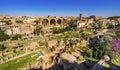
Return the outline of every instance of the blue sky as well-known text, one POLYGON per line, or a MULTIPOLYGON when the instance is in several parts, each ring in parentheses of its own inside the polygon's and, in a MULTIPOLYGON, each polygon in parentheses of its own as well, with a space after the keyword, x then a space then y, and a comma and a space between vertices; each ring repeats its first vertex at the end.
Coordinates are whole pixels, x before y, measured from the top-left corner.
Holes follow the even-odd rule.
POLYGON ((83 16, 96 15, 100 15, 105 17, 108 16, 119 15, 120 17, 120 0, 0 0, 0 14, 17 15, 27 15, 44 16, 52 15, 63 16, 79 16, 79 13, 83 13, 85 15, 83 16))

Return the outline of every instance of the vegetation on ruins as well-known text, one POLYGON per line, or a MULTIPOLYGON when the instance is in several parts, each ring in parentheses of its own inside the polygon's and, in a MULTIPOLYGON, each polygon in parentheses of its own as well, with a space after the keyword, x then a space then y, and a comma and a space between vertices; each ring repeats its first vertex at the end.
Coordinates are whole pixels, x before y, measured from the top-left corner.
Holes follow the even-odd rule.
POLYGON ((79 38, 79 34, 75 32, 69 32, 65 33, 65 34, 53 37, 53 39, 59 40, 64 39, 62 40, 69 38, 79 38))
POLYGON ((112 28, 116 27, 112 24, 108 23, 107 24, 108 27, 106 28, 112 28))
POLYGON ((106 24, 102 24, 101 27, 101 29, 107 29, 108 27, 108 25, 106 24))
POLYGON ((34 30, 34 34, 37 35, 39 35, 41 31, 40 30, 39 28, 38 28, 34 30))
POLYGON ((20 34, 16 34, 12 36, 12 40, 17 40, 22 38, 22 35, 20 34))
POLYGON ((4 20, 0 21, 1 22, 6 23, 8 25, 12 24, 11 20, 4 20))
MULTIPOLYGON (((11 37, 8 36, 12 42, 17 42, 14 44, 18 44, 14 47, 12 46, 4 47, 4 46, 6 43, 0 44, 0 51, 3 52, 3 51, 6 52, 6 50, 12 52, 12 56, 10 58, 17 57, 17 56, 25 53, 25 52, 28 53, 32 51, 34 52, 33 50, 41 52, 41 54, 37 55, 41 58, 38 62, 38 66, 41 65, 48 67, 50 64, 57 65, 59 69, 59 64, 62 60, 62 64, 65 65, 66 62, 63 61, 64 57, 66 57, 70 60, 68 61, 73 61, 76 63, 68 63, 68 65, 71 64, 76 65, 74 66, 79 68, 78 62, 79 63, 83 64, 82 63, 84 60, 86 63, 85 64, 89 63, 87 62, 88 60, 95 62, 93 61, 98 61, 105 55, 107 55, 112 59, 109 61, 118 66, 120 66, 120 59, 118 58, 120 51, 119 53, 120 47, 119 48, 120 42, 119 40, 120 36, 120 31, 115 31, 116 35, 109 34, 105 33, 102 38, 98 37, 99 36, 100 36, 98 32, 102 32, 101 30, 114 27, 113 25, 105 24, 101 25, 97 32, 97 27, 96 23, 92 23, 89 28, 77 28, 77 25, 73 22, 75 22, 75 20, 71 20, 69 21, 67 26, 66 27, 54 28, 53 26, 53 34, 49 35, 46 34, 50 32, 44 32, 44 30, 38 25, 39 21, 40 20, 36 20, 34 21, 36 24, 36 28, 34 29, 34 33, 35 37, 28 40, 21 39, 22 37, 23 36, 19 34, 11 35, 11 37), (90 39, 95 40, 93 45, 90 44, 90 39), (34 47, 34 43, 32 42, 35 42, 35 49, 34 47), (51 43, 52 40, 54 40, 55 41, 51 43), (44 58, 45 59, 42 59, 42 55, 44 58), (43 34, 45 34, 46 33, 45 37, 43 34), (18 47, 21 46, 23 47, 18 47), (42 38, 41 36, 42 34, 42 38), (16 56, 14 55, 18 55, 16 56), (44 57, 45 55, 46 57, 44 57), (32 45, 29 45, 30 44, 32 45), (27 47, 29 48, 26 48, 27 47), (39 50, 36 50, 37 49, 39 50), (66 55, 68 56, 65 56, 66 55), (40 65, 39 63, 40 62, 40 65), (68 57, 69 56, 69 58, 68 57)), ((32 57, 30 56, 34 54, 31 54, 15 60, 11 61, 10 61, 6 63, 0 64, 0 68, 3 70, 9 70, 7 69, 14 70, 20 70, 26 66, 30 63, 32 63, 37 62, 36 59, 36 55, 32 56, 32 57)), ((3 35, 7 35, 2 32, 0 32, 0 40, 3 35)), ((8 55, 5 55, 5 57, 1 57, 0 58, 4 59, 6 56, 6 58, 10 59, 8 55)), ((3 41, 8 40, 6 39, 2 39, 1 41, 3 41)), ((95 65, 91 63, 90 63, 90 64, 95 65)), ((73 70, 75 69, 74 67, 73 70)), ((19 21, 18 23, 20 23, 19 21)), ((83 66, 85 66, 84 64, 83 66)), ((72 70, 71 68, 70 70, 72 70)), ((67 66, 66 67, 67 69, 67 66)))
POLYGON ((68 26, 64 28, 59 29, 55 28, 53 30, 53 34, 64 33, 62 32, 72 31, 76 31, 78 29, 76 27, 78 26, 75 24, 74 23, 75 20, 71 20, 68 22, 68 26))
POLYGON ((23 23, 23 21, 21 20, 17 20, 14 22, 19 23, 23 23))
POLYGON ((42 27, 38 26, 37 24, 36 27, 34 30, 34 35, 38 35, 37 36, 41 34, 43 35, 42 27))
POLYGON ((41 22, 39 20, 35 20, 33 21, 37 24, 41 22))

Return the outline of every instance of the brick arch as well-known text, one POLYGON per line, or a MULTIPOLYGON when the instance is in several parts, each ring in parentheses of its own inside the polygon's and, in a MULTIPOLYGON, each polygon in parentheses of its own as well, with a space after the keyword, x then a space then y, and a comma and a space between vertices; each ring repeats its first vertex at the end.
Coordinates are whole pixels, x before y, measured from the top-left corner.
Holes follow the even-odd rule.
POLYGON ((42 20, 42 24, 46 26, 47 25, 49 24, 49 19, 45 18, 42 20))
POLYGON ((60 19, 57 19, 57 24, 62 24, 62 19, 58 18, 60 19))
POLYGON ((50 21, 50 25, 55 25, 56 24, 56 20, 55 19, 51 19, 50 21))

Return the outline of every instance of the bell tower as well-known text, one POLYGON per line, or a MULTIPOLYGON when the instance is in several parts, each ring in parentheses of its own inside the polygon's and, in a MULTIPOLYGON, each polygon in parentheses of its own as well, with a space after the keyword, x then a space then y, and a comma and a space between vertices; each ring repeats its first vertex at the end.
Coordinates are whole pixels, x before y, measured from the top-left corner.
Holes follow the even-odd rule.
POLYGON ((82 14, 80 12, 79 21, 82 21, 82 14))

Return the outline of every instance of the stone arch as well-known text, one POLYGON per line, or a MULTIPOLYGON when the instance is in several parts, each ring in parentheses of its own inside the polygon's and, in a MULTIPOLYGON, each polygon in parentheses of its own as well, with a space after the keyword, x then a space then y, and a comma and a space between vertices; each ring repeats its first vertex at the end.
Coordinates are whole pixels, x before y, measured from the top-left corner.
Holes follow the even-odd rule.
POLYGON ((58 19, 57 22, 58 24, 62 24, 62 20, 60 19, 58 19))
POLYGON ((46 26, 47 25, 49 24, 49 20, 47 19, 43 19, 42 24, 46 26))
POLYGON ((50 21, 50 25, 55 25, 56 24, 56 20, 55 19, 51 19, 50 21))

